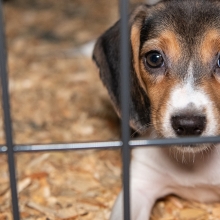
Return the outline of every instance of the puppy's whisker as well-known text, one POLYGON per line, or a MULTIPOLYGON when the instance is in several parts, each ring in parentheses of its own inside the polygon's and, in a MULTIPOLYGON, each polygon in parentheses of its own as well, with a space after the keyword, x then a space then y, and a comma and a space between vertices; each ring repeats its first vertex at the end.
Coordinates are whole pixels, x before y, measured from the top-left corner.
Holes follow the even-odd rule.
POLYGON ((132 133, 131 137, 132 139, 135 135, 136 134, 140 132, 140 130, 144 129, 144 128, 148 126, 146 125, 144 125, 144 126, 136 130, 132 133))
POLYGON ((143 125, 142 127, 136 130, 132 133, 131 138, 133 138, 135 134, 140 133, 145 133, 140 131, 143 130, 147 128, 151 128, 149 127, 153 125, 150 123, 143 125))
POLYGON ((220 147, 215 145, 215 144, 211 145, 216 149, 218 156, 220 156, 219 148, 220 147))

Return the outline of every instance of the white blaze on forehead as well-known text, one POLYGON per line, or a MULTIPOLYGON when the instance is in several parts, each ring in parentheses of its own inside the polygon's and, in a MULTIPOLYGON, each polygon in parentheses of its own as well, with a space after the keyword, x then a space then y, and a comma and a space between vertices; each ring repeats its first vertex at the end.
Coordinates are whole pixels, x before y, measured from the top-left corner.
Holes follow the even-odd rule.
POLYGON ((196 89, 194 83, 193 70, 193 66, 191 62, 190 63, 187 72, 186 78, 183 83, 180 84, 175 87, 171 92, 170 102, 172 106, 176 109, 184 109, 188 107, 191 103, 197 109, 203 110, 201 108, 201 107, 205 107, 210 101, 209 97, 203 92, 197 88, 196 89))
POLYGON ((209 103, 210 105, 210 100, 208 96, 202 91, 196 89, 196 90, 188 83, 184 85, 179 85, 174 88, 171 92, 170 103, 172 107, 173 108, 177 110, 185 109, 191 105, 193 104, 194 108, 195 108, 201 111, 203 110, 202 107, 206 108, 209 103))
POLYGON ((174 132, 171 125, 171 117, 175 115, 184 113, 184 110, 189 111, 193 106, 193 110, 194 116, 197 112, 199 115, 203 114, 206 116, 207 122, 206 128, 204 133, 206 136, 211 135, 217 135, 217 123, 214 116, 214 110, 213 103, 211 99, 207 93, 201 88, 197 87, 195 89, 192 64, 190 63, 187 73, 187 76, 185 80, 177 85, 171 90, 170 97, 168 101, 164 119, 163 128, 165 132, 167 131, 168 136, 175 136, 174 132))

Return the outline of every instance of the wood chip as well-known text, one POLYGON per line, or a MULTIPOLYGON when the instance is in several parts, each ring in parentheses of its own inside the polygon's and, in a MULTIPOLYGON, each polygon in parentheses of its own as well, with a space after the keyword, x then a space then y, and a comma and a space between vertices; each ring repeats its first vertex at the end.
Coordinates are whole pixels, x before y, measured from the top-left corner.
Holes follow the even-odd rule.
POLYGON ((216 207, 212 209, 212 214, 216 217, 220 218, 220 206, 218 207, 216 207))
POLYGON ((17 189, 18 193, 22 192, 27 186, 31 184, 31 180, 32 182, 31 178, 26 178, 18 182, 18 185, 17 189))
POLYGON ((39 179, 44 178, 48 176, 48 173, 46 172, 40 172, 36 173, 32 173, 27 176, 29 177, 33 180, 34 179, 39 179))
POLYGON ((167 199, 171 202, 172 202, 173 205, 180 209, 183 209, 183 205, 180 200, 176 197, 172 197, 174 196, 170 197, 167 199))
MULTIPOLYGON (((21 193, 24 189, 30 185, 32 180, 30 179, 32 178, 26 178, 20 181, 18 181, 17 189, 18 193, 21 193)), ((8 199, 10 196, 10 194, 11 192, 9 188, 3 196, 4 199, 8 199)))
POLYGON ((184 209, 180 211, 179 215, 179 219, 182 220, 195 220, 208 214, 203 210, 201 209, 184 209))
POLYGON ((28 166, 29 168, 38 166, 38 165, 44 161, 44 160, 49 159, 47 158, 51 155, 48 153, 44 153, 46 154, 43 154, 39 157, 38 157, 30 162, 28 166))
POLYGON ((28 202, 27 205, 28 206, 31 208, 35 209, 41 212, 51 218, 56 218, 63 219, 74 218, 78 216, 86 214, 86 211, 85 211, 81 209, 77 210, 72 207, 70 208, 56 210, 48 208, 45 207, 33 202, 28 202))

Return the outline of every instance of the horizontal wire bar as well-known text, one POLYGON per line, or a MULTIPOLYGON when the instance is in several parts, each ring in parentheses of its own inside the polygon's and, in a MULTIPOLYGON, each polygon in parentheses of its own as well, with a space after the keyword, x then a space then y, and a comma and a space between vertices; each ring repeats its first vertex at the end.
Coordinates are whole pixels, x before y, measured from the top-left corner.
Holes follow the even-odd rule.
MULTIPOLYGON (((76 143, 51 144, 47 144, 19 145, 15 145, 14 148, 14 152, 21 152, 42 151, 56 151, 73 150, 94 149, 102 149, 115 148, 117 149, 122 147, 122 141, 107 141, 105 142, 98 142, 76 143)), ((161 147, 159 146, 186 145, 192 144, 213 143, 220 143, 220 136, 216 136, 218 137, 193 137, 187 138, 165 139, 156 139, 148 140, 144 139, 134 140, 129 141, 129 146, 132 148, 139 147, 156 146, 161 147)), ((6 153, 8 148, 4 145, 0 145, 0 153, 6 153)))
POLYGON ((133 140, 129 141, 129 144, 132 148, 140 146, 161 146, 184 145, 189 145, 207 143, 220 143, 220 136, 216 136, 218 137, 197 137, 179 138, 160 139, 145 140, 139 139, 141 140, 133 140))
POLYGON ((0 153, 6 153, 8 149, 8 147, 4 146, 0 146, 0 153))
POLYGON ((122 146, 122 142, 120 141, 111 141, 107 142, 98 142, 80 143, 61 144, 56 144, 38 145, 18 145, 14 147, 14 151, 17 152, 22 152, 41 151, 54 151, 73 150, 94 149, 117 148, 116 149, 121 147, 122 146))

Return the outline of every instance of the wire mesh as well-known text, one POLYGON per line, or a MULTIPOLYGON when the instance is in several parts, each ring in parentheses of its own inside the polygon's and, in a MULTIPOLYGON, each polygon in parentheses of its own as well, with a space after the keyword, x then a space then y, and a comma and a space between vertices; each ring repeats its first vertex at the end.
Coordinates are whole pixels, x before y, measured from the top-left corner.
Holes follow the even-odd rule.
POLYGON ((16 183, 16 175, 14 153, 25 152, 48 151, 86 150, 87 149, 107 149, 111 148, 114 149, 121 148, 123 151, 123 176, 124 198, 124 219, 129 220, 130 218, 129 174, 130 150, 135 147, 160 146, 183 145, 205 143, 220 143, 220 137, 210 137, 171 139, 139 140, 130 140, 129 119, 129 55, 129 39, 128 16, 128 8, 129 4, 128 0, 120 0, 121 26, 121 67, 121 96, 122 118, 122 140, 120 141, 99 142, 55 144, 21 145, 14 145, 13 143, 12 128, 10 112, 10 102, 8 90, 8 84, 6 55, 4 35, 2 7, 2 3, 0 0, 0 71, 2 90, 2 95, 4 115, 4 120, 6 139, 6 146, 0 146, 0 153, 8 153, 8 162, 10 177, 10 183, 12 202, 13 214, 14 220, 20 220, 19 213, 16 183))

